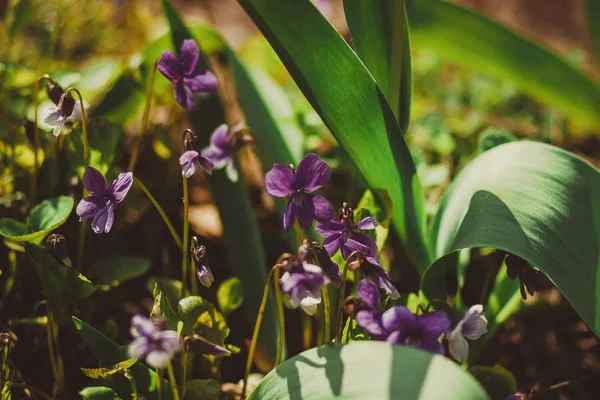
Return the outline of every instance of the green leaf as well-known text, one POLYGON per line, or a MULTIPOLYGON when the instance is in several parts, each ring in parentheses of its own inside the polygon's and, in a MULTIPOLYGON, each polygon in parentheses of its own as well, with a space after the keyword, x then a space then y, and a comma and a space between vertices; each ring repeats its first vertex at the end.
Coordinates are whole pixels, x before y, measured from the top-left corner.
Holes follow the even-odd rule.
POLYGON ((150 318, 159 317, 163 319, 166 323, 167 330, 168 329, 176 330, 179 321, 174 310, 173 305, 169 300, 162 285, 156 280, 153 292, 154 301, 153 308, 150 315, 150 318))
POLYGON ((178 305, 178 314, 180 319, 183 323, 182 335, 189 336, 193 334, 198 334, 209 341, 223 346, 225 338, 228 336, 230 331, 222 314, 218 312, 213 304, 206 300, 198 296, 190 296, 181 300, 178 305))
POLYGON ((115 287, 124 282, 138 277, 144 275, 149 269, 151 265, 151 260, 145 257, 129 256, 115 256, 100 260, 95 262, 87 269, 87 273, 101 290, 108 290, 112 287, 115 287))
POLYGON ((404 0, 365 1, 343 0, 344 11, 356 51, 378 84, 389 103, 400 124, 402 132, 406 134, 410 117, 410 107, 412 91, 412 74, 408 26, 404 4, 404 0))
MULTIPOLYGON (((239 277, 242 281, 246 295, 244 307, 250 325, 254 325, 262 298, 262 289, 267 278, 266 267, 267 263, 259 228, 255 217, 252 203, 242 175, 238 182, 231 183, 222 170, 215 171, 209 179, 213 196, 217 205, 224 228, 224 238, 228 264, 231 274, 239 277)), ((204 111, 196 115, 189 114, 194 131, 207 145, 209 132, 224 121, 221 104, 217 104, 216 99, 212 98, 204 104, 212 108, 209 119, 204 111)), ((268 308, 264 315, 263 323, 258 342, 264 345, 273 357, 276 352, 276 339, 278 335, 274 297, 270 294, 268 298, 268 308)), ((206 28, 199 28, 198 30, 186 31, 186 38, 194 37, 203 52, 215 52, 216 48, 207 47, 204 43, 207 37, 209 42, 214 41, 215 36, 214 31, 206 28)), ((168 0, 163 0, 163 5, 169 18, 169 23, 178 33, 184 26, 182 20, 173 10, 168 0)), ((181 42, 175 42, 172 47, 181 48, 181 42)), ((218 56, 226 56, 226 50, 218 56)))
MULTIPOLYGON (((99 332, 89 325, 73 316, 73 323, 76 330, 86 345, 101 363, 105 365, 114 365, 130 359, 126 348, 118 345, 99 332)), ((131 366, 130 370, 135 380, 138 391, 150 400, 158 400, 158 396, 156 384, 156 373, 141 363, 138 362, 131 366)), ((162 379, 162 399, 168 400, 172 399, 172 394, 168 382, 162 379)), ((130 393, 131 389, 127 383, 123 382, 122 386, 113 388, 119 393, 130 393)))
POLYGON ((173 279, 162 277, 153 277, 148 280, 147 285, 148 291, 154 294, 154 290, 157 283, 158 285, 158 289, 165 294, 165 305, 169 307, 170 312, 174 315, 178 314, 177 313, 177 306, 181 298, 181 288, 182 286, 181 281, 173 279))
POLYGON ((472 366, 468 370, 480 383, 486 390, 492 399, 497 399, 502 400, 513 394, 517 391, 516 381, 512 373, 504 368, 500 367, 472 366))
POLYGON ((242 283, 240 279, 236 277, 232 277, 223 282, 219 287, 217 291, 217 301, 222 312, 226 315, 239 308, 243 303, 244 296, 242 283))
MULTIPOLYGON (((441 201, 431 229, 431 241, 437 260, 428 269, 422 279, 422 290, 429 299, 445 299, 444 279, 449 263, 458 250, 476 247, 500 249, 518 256, 545 273, 563 294, 591 330, 600 335, 600 257, 600 174, 598 170, 575 155, 553 146, 532 142, 512 142, 494 148, 480 155, 465 168, 448 189, 441 201)), ((502 295, 501 301, 507 302, 514 296, 509 292, 502 295)), ((496 307, 499 312, 505 305, 496 303, 496 307)), ((512 291, 519 287, 513 284, 512 291)))
POLYGON ((220 398, 221 386, 217 380, 211 379, 194 379, 186 383, 184 400, 217 400, 220 398))
POLYGON ((61 196, 56 198, 45 200, 34 207, 27 219, 27 231, 24 230, 25 225, 17 221, 6 218, 0 219, 0 235, 16 242, 40 243, 43 238, 65 222, 73 209, 74 203, 72 198, 68 196, 61 196))
POLYGON ((467 67, 477 69, 498 78, 510 81, 520 89, 541 101, 559 109, 566 114, 583 123, 596 124, 600 123, 600 89, 597 84, 565 61, 541 46, 482 15, 449 2, 436 0, 409 1, 407 9, 410 24, 411 40, 414 48, 434 51, 440 57, 467 67))
POLYGON ((121 397, 110 388, 108 387, 101 386, 97 387, 86 387, 78 393, 86 399, 91 400, 121 400, 121 397))
POLYGON ((355 164, 372 189, 386 188, 394 204, 393 223, 412 261, 418 268, 423 269, 429 264, 429 255, 424 240, 424 222, 423 195, 412 159, 395 118, 382 93, 369 72, 348 46, 344 40, 309 1, 284 2, 273 0, 239 0, 241 4, 271 44, 306 97, 355 164))
MULTIPOLYGON (((121 137, 121 128, 117 125, 105 120, 97 119, 93 119, 88 125, 89 159, 89 166, 96 168, 101 174, 105 175, 109 169, 118 152, 117 148, 121 137)), ((81 178, 85 170, 85 166, 83 156, 83 145, 81 132, 68 135, 67 148, 67 153, 70 157, 71 165, 75 168, 74 172, 81 178)))
POLYGON ((97 379, 101 378, 105 379, 112 375, 123 372, 131 368, 137 361, 137 359, 130 359, 121 362, 117 364, 112 368, 80 368, 85 375, 93 379, 97 379))
POLYGON ((77 301, 89 297, 96 289, 94 285, 84 276, 72 267, 68 267, 58 262, 50 255, 46 253, 42 247, 31 244, 26 245, 26 253, 32 259, 44 290, 49 296, 49 305, 56 320, 59 324, 67 323, 70 311, 75 305, 77 301))
POLYGON ((384 342, 359 341, 344 345, 336 344, 308 350, 286 361, 266 376, 250 395, 249 400, 286 399, 300 398, 309 400, 339 398, 370 399, 408 399, 415 400, 424 399, 464 400, 489 399, 484 390, 474 378, 454 363, 441 356, 405 346, 393 346, 384 342))
POLYGON ((587 26, 589 30, 593 43, 595 47, 596 60, 600 62, 600 25, 597 23, 600 19, 600 3, 596 0, 585 0, 585 14, 587 21, 587 26))

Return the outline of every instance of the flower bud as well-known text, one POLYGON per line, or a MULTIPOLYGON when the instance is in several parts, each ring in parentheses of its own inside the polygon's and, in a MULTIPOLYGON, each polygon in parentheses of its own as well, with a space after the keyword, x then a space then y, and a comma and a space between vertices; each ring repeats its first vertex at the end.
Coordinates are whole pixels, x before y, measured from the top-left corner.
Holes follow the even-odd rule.
POLYGON ((214 278, 208 263, 206 247, 202 245, 198 245, 198 240, 195 235, 192 239, 192 244, 191 251, 192 255, 196 268, 198 278, 202 284, 206 287, 210 287, 214 281, 214 278))
POLYGON ((64 93, 64 91, 60 85, 54 82, 52 84, 47 86, 46 88, 47 94, 48 96, 55 105, 59 104, 64 93))
POLYGON ((46 250, 52 255, 63 263, 66 267, 71 267, 72 265, 70 258, 68 257, 67 250, 66 240, 64 236, 60 234, 51 234, 46 241, 46 250))

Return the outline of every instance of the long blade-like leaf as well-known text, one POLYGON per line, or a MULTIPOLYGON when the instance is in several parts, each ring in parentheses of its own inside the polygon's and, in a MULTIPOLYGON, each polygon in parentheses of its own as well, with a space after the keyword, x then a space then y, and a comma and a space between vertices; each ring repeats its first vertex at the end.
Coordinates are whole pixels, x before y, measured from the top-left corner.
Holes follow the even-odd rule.
POLYGON ((345 345, 335 344, 308 350, 282 364, 264 378, 252 393, 248 399, 270 400, 301 399, 311 400, 339 398, 344 399, 400 399, 423 400, 428 399, 463 400, 488 399, 486 392, 472 376, 444 357, 405 346, 393 346, 384 342, 358 341, 345 345))
POLYGON ((504 27, 484 16, 451 3, 437 0, 420 0, 410 2, 407 8, 410 24, 412 45, 418 49, 430 49, 443 58, 512 82, 525 92, 575 118, 580 122, 590 124, 600 124, 600 87, 564 60, 530 40, 504 27))
MULTIPOLYGON (((429 298, 444 298, 443 277, 446 272, 444 260, 460 249, 479 247, 497 248, 521 257, 546 274, 564 295, 585 322, 596 334, 600 332, 600 173, 594 167, 572 154, 553 146, 532 142, 514 142, 499 146, 482 154, 463 170, 448 190, 441 202, 431 230, 432 246, 438 259, 424 274, 422 289, 429 298)), ((504 302, 512 296, 503 295, 504 302)))
MULTIPOLYGON (((227 253, 227 261, 233 275, 238 276, 242 281, 246 298, 243 306, 248 317, 248 322, 253 326, 257 316, 262 297, 262 290, 267 278, 267 261, 257 222, 248 192, 241 174, 238 182, 230 182, 224 171, 215 171, 210 180, 213 195, 223 223, 225 245, 227 253)), ((271 355, 275 355, 279 329, 276 320, 276 310, 274 297, 270 295, 268 306, 264 316, 259 342, 266 347, 271 355)), ((168 0, 162 0, 172 30, 178 34, 173 34, 173 39, 182 41, 186 38, 195 37, 199 43, 203 38, 196 37, 189 31, 171 5, 168 0)), ((223 122, 224 116, 220 113, 211 113, 210 119, 203 113, 196 116, 192 115, 191 120, 195 133, 200 135, 211 126, 215 126, 223 122)), ((172 44, 176 48, 181 47, 181 42, 176 42, 172 44)), ((207 142, 206 136, 201 140, 207 142)))
POLYGON ((393 222, 413 263, 422 269, 428 263, 429 255, 423 239, 424 222, 423 195, 411 156, 392 112, 383 94, 368 71, 337 32, 308 0, 283 1, 277 0, 238 0, 271 44, 304 94, 348 154, 371 187, 387 189, 394 205, 393 222))
POLYGON ((596 0, 585 0, 585 12, 587 23, 591 38, 595 46, 596 60, 600 62, 600 23, 599 25, 600 17, 600 3, 596 0))
POLYGON ((352 42, 358 54, 381 88, 398 120, 403 134, 407 131, 410 115, 410 107, 412 87, 412 76, 408 26, 403 0, 344 0, 344 10, 346 18, 352 37, 352 42))

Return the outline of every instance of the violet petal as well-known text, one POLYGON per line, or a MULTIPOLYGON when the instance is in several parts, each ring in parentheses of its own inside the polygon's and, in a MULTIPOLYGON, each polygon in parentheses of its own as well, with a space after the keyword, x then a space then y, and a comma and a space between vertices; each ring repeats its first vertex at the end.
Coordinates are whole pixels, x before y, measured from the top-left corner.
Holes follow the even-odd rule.
POLYGON ((108 233, 112 227, 114 220, 114 204, 109 201, 104 208, 100 209, 94 216, 91 225, 94 232, 98 234, 103 233, 108 233))
POLYGON ((286 206, 284 212, 283 218, 283 222, 284 230, 287 232, 289 232, 294 222, 294 216, 292 208, 292 203, 293 202, 289 201, 286 206))
POLYGON ((422 331, 437 338, 442 335, 442 333, 449 329, 450 325, 450 321, 445 311, 441 310, 433 312, 428 312, 420 315, 416 317, 417 323, 420 327, 422 331))
POLYGON ((184 83, 194 92, 210 93, 215 91, 218 83, 216 76, 209 71, 205 71, 203 72, 188 78, 184 78, 184 83))
POLYGON ((120 173, 117 177, 112 183, 108 189, 108 191, 112 196, 116 203, 120 203, 125 198, 133 183, 133 175, 130 171, 125 173, 120 173))
POLYGON ((183 65, 183 73, 185 76, 189 76, 194 73, 199 59, 199 48, 195 40, 191 39, 185 39, 181 47, 181 61, 183 65))
POLYGON ((358 229, 365 230, 370 230, 375 229, 378 225, 377 220, 376 222, 375 218, 370 216, 365 218, 358 222, 357 227, 358 229))
POLYGON ((361 301, 367 305, 371 309, 375 309, 379 304, 381 300, 379 289, 376 285, 371 282, 364 279, 359 282, 357 289, 357 293, 361 301))
POLYGON ((323 246, 326 250, 329 256, 332 257, 338 250, 341 246, 342 244, 342 234, 344 233, 339 232, 341 233, 335 233, 330 235, 325 238, 322 244, 323 246))
POLYGON ((239 178, 239 175, 234 163, 233 160, 230 160, 226 168, 226 174, 230 181, 233 182, 237 182, 239 178))
POLYGON ((325 197, 318 195, 313 195, 312 198, 313 205, 314 215, 315 220, 320 221, 327 221, 332 219, 333 215, 333 207, 325 197))
POLYGON ((304 229, 311 229, 314 216, 314 210, 312 202, 311 196, 303 193, 296 193, 291 196, 290 202, 292 205, 292 211, 298 221, 299 225, 304 229))
POLYGON ((382 313, 382 324, 385 329, 389 332, 396 331, 401 331, 408 332, 414 330, 416 324, 416 320, 415 316, 408 308, 401 306, 397 306, 389 309, 382 313))
POLYGON ((88 196, 80 201, 76 209, 76 213, 79 217, 79 221, 81 221, 93 218, 102 208, 106 206, 107 201, 104 197, 94 196, 88 196))
POLYGON ((195 104, 195 100, 192 92, 190 88, 183 83, 183 81, 181 81, 176 84, 174 89, 175 97, 178 103, 185 109, 189 112, 194 108, 195 104))
POLYGON ((331 171, 327 163, 319 159, 319 157, 315 154, 312 153, 305 156, 300 162, 296 170, 296 180, 294 184, 294 190, 305 190, 311 192, 316 191, 324 186, 328 181, 330 177, 331 171))
POLYGON ((295 191, 293 188, 295 177, 289 167, 276 163, 266 175, 265 180, 266 191, 272 196, 277 197, 286 197, 292 195, 295 191))
POLYGON ((360 326, 364 329, 375 339, 380 337, 385 336, 386 332, 376 315, 376 313, 370 310, 362 310, 357 312, 355 317, 358 324, 360 326))
POLYGON ((157 69, 170 81, 174 84, 177 84, 179 80, 183 79, 183 64, 175 54, 169 51, 163 51, 163 52, 157 64, 157 69))

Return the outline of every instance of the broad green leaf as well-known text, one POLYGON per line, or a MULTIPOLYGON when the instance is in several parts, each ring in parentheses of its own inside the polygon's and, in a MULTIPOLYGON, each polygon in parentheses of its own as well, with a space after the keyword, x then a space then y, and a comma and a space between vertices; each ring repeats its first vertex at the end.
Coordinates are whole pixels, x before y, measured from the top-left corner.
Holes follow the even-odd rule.
MULTIPOLYGON (((97 358, 102 365, 114 365, 130 359, 127 353, 126 347, 120 346, 115 343, 89 325, 73 316, 73 324, 85 344, 97 358)), ((158 400, 159 397, 156 386, 156 373, 144 365, 140 361, 131 366, 130 370, 135 380, 138 392, 150 400, 158 400)), ((162 399, 168 400, 172 400, 172 393, 169 385, 167 381, 163 379, 162 384, 162 399)), ((112 388, 123 396, 131 391, 130 386, 123 381, 124 385, 117 387, 112 388)))
POLYGON ((27 219, 27 225, 8 218, 0 219, 0 235, 16 242, 40 243, 43 238, 65 222, 73 209, 74 203, 72 198, 68 196, 62 196, 45 200, 34 207, 27 219), (25 226, 28 231, 23 231, 25 226))
POLYGON ((244 296, 243 288, 241 280, 236 277, 232 277, 223 282, 219 287, 217 291, 217 301, 222 312, 226 315, 239 308, 243 304, 244 296))
POLYGON ((220 398, 221 386, 219 382, 213 379, 194 379, 186 383, 185 390, 185 395, 182 400, 217 400, 220 398))
POLYGON ((150 318, 160 317, 165 321, 167 329, 176 330, 179 321, 176 315, 176 311, 174 308, 173 303, 171 303, 162 285, 156 280, 153 292, 154 302, 152 310, 150 316, 150 318))
MULTIPOLYGON (((475 247, 500 249, 518 256, 545 273, 563 294, 591 330, 600 335, 600 196, 600 172, 577 156, 553 146, 532 142, 513 142, 498 146, 480 155, 463 170, 449 188, 441 201, 431 229, 431 243, 437 259, 427 270, 422 279, 422 290, 429 299, 445 298, 444 279, 449 263, 458 250, 475 247)), ((502 294, 501 302, 507 302, 513 298, 510 292, 502 294)), ((498 313, 505 306, 497 303, 498 313)), ((507 289, 519 287, 514 284, 507 289)))
POLYGON ((102 386, 96 387, 86 387, 78 393, 88 400, 119 400, 122 398, 118 394, 108 387, 102 386))
POLYGON ((343 399, 362 399, 463 400, 489 399, 487 394, 474 378, 454 363, 441 356, 405 346, 393 346, 384 342, 358 341, 345 345, 335 344, 312 349, 304 352, 288 360, 269 373, 250 395, 249 400, 320 399, 345 398, 343 399))
POLYGON ((356 51, 371 73, 386 97, 399 123, 403 133, 407 132, 410 116, 410 106, 412 91, 412 75, 408 26, 405 9, 404 0, 343 0, 344 11, 356 51))
POLYGON ((42 285, 49 298, 49 305, 56 321, 61 324, 68 322, 69 313, 75 305, 77 301, 89 297, 96 289, 94 285, 84 276, 72 267, 68 267, 58 262, 50 255, 46 253, 42 247, 32 244, 27 244, 26 249, 26 253, 30 257, 34 264, 42 285))
POLYGON ((224 345, 224 341, 229 334, 230 331, 222 314, 218 312, 213 304, 206 300, 198 296, 190 296, 181 300, 178 305, 178 314, 180 319, 183 323, 183 328, 182 332, 185 336, 189 336, 193 334, 198 334, 209 341, 220 345, 224 345))
POLYGON ((497 399, 502 400, 513 394, 517 391, 517 387, 515 378, 511 372, 502 367, 472 366, 468 370, 480 383, 486 390, 492 399, 497 399))
MULTIPOLYGON (((119 153, 119 142, 121 138, 121 128, 111 122, 99 119, 93 119, 88 125, 89 165, 95 168, 104 175, 107 173, 114 159, 119 153)), ((85 170, 83 154, 83 145, 81 129, 79 129, 68 136, 67 145, 67 153, 70 157, 70 161, 75 173, 81 178, 85 170)))
POLYGON ((107 290, 124 282, 143 275, 148 271, 151 265, 151 260, 145 257, 129 256, 113 256, 95 262, 85 271, 92 279, 97 286, 102 290, 107 290))
MULTIPOLYGON (((224 238, 228 264, 231 274, 239 277, 242 281, 246 295, 244 307, 250 325, 254 325, 262 298, 262 289, 267 278, 267 262, 254 211, 242 174, 238 182, 230 182, 223 171, 214 171, 209 179, 213 196, 217 205, 224 228, 224 238)), ((194 132, 201 138, 201 143, 208 144, 209 133, 225 120, 221 106, 214 97, 202 105, 212 108, 209 113, 201 110, 196 114, 189 113, 194 132)), ((265 313, 259 339, 259 343, 264 345, 272 356, 276 353, 276 340, 278 333, 274 296, 269 295, 267 311, 265 313)), ((216 50, 205 47, 203 43, 206 37, 209 42, 214 41, 214 31, 201 27, 196 30, 188 31, 180 17, 176 14, 168 0, 163 0, 162 4, 169 18, 169 24, 176 31, 186 30, 185 37, 195 37, 202 51, 211 53, 216 50)), ((218 56, 227 56, 226 45, 218 56)), ((173 48, 179 48, 182 43, 173 43, 173 48)))
POLYGON ((413 48, 431 50, 442 58, 512 82, 520 89, 541 101, 555 107, 579 122, 590 124, 600 124, 600 89, 598 85, 567 62, 541 46, 482 15, 446 1, 432 0, 410 1, 407 7, 413 48))
POLYGON ((600 3, 596 0, 585 0, 585 14, 587 21, 587 26, 590 32, 590 35, 595 46, 596 61, 600 61, 600 25, 597 23, 600 19, 600 3))
POLYGON ((243 7, 269 41, 306 97, 355 164, 372 189, 386 188, 393 202, 395 211, 393 222, 413 263, 422 271, 429 263, 429 255, 424 240, 424 222, 423 195, 413 162, 396 120, 383 94, 369 72, 348 46, 344 40, 308 0, 285 2, 274 0, 238 0, 243 7))

